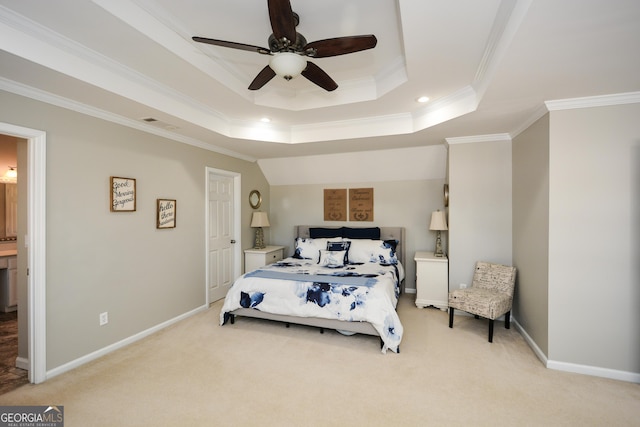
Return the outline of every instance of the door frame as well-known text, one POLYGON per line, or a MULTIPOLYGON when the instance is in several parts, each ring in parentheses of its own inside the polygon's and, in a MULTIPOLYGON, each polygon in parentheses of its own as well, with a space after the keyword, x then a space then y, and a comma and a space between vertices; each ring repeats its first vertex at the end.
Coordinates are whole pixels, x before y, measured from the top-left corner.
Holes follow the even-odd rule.
POLYGON ((208 257, 209 249, 209 176, 212 174, 228 177, 233 179, 233 235, 236 242, 233 246, 233 254, 234 258, 233 267, 233 274, 234 280, 241 275, 241 262, 242 260, 241 243, 241 174, 240 173, 209 167, 205 167, 205 172, 205 305, 209 307, 209 282, 208 284, 210 270, 209 255, 208 257))
POLYGON ((39 130, 21 127, 6 123, 0 122, 0 133, 25 139, 27 140, 27 236, 25 236, 25 245, 27 249, 27 270, 28 352, 29 382, 37 384, 43 382, 47 379, 46 368, 46 132, 39 130))

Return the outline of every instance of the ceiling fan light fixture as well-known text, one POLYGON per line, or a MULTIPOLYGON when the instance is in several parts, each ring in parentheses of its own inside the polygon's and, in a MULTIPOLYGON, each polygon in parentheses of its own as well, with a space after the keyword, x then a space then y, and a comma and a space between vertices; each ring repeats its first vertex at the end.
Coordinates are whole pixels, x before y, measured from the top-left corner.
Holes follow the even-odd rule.
POLYGON ((269 63, 270 68, 279 76, 283 77, 287 81, 301 74, 307 66, 307 62, 305 58, 298 54, 290 52, 281 52, 273 55, 269 63))

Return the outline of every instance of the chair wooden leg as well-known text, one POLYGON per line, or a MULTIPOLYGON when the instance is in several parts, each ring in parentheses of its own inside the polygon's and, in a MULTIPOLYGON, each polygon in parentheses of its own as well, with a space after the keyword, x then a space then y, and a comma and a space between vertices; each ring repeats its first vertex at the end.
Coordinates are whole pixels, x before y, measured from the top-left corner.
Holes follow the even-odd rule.
POLYGON ((489 331, 488 340, 491 344, 492 343, 493 337, 494 324, 494 320, 493 319, 489 319, 489 331))
POLYGON ((449 328, 452 328, 453 326, 454 313, 454 309, 455 308, 449 307, 449 328))
POLYGON ((510 329, 510 311, 508 311, 505 315, 505 327, 506 329, 510 329))

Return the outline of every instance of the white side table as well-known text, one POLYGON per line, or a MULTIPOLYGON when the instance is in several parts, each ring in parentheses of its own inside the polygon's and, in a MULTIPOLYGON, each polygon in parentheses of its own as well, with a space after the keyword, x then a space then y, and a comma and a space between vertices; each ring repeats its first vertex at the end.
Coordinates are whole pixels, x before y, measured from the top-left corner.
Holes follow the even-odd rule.
POLYGON ((416 289, 417 293, 415 303, 418 308, 433 306, 445 311, 448 309, 448 257, 435 257, 433 252, 417 251, 414 258, 416 265, 416 289))
POLYGON ((248 272, 283 259, 284 246, 267 246, 262 249, 247 249, 244 251, 245 257, 245 272, 248 272))

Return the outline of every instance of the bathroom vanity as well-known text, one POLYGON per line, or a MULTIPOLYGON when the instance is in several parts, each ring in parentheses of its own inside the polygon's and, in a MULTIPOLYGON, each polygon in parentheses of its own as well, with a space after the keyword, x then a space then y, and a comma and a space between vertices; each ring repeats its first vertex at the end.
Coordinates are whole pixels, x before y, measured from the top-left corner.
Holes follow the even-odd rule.
POLYGON ((18 299, 17 294, 17 252, 14 248, 10 250, 0 250, 0 311, 5 312, 16 311, 18 299))

